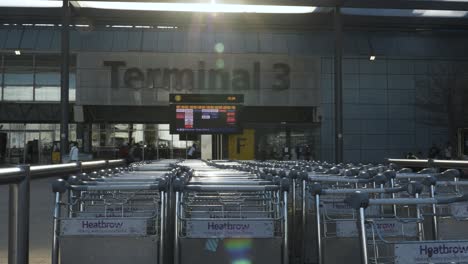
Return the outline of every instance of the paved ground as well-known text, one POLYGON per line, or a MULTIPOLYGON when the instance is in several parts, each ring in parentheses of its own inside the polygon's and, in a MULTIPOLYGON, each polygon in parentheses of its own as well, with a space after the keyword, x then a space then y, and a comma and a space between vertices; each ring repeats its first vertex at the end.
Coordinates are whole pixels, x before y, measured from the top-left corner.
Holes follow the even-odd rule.
MULTIPOLYGON (((52 229, 53 195, 51 191, 51 183, 55 179, 43 179, 39 180, 33 180, 31 187, 31 208, 30 212, 31 216, 30 231, 30 264, 50 264, 52 229)), ((8 243, 7 239, 8 235, 8 186, 0 186, 0 264, 7 264, 7 259, 8 243)))

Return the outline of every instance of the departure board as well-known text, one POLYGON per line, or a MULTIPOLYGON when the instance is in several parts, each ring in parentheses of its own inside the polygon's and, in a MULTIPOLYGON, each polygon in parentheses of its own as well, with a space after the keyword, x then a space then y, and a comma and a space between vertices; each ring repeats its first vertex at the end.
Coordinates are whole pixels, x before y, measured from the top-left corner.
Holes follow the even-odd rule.
POLYGON ((174 113, 173 111, 174 117, 171 126, 171 133, 176 134, 190 133, 207 134, 220 134, 239 133, 238 119, 239 111, 239 105, 227 104, 178 104, 173 105, 174 113))

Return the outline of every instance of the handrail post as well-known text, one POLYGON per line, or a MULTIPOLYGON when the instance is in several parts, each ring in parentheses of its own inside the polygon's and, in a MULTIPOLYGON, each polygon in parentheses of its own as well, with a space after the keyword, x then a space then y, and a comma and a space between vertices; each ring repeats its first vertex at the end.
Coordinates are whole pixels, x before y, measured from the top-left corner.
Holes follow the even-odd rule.
POLYGON ((9 223, 8 264, 29 264, 29 220, 30 198, 30 175, 29 171, 30 167, 29 165, 20 165, 19 168, 23 171, 25 176, 23 180, 18 183, 10 184, 9 196, 9 223))

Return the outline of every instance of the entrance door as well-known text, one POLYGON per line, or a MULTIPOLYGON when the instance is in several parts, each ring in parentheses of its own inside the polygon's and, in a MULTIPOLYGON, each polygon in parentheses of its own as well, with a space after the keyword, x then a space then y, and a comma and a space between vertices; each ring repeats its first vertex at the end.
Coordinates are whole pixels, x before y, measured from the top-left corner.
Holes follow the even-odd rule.
POLYGON ((268 125, 255 128, 255 158, 261 160, 309 160, 318 158, 318 153, 320 153, 320 130, 318 126, 296 125, 278 124, 280 125, 268 125))

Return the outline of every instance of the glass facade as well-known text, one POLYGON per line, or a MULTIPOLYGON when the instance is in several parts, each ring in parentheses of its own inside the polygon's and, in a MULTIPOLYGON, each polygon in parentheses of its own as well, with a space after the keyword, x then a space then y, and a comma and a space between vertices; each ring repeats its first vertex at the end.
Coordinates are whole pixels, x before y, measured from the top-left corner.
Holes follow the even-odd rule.
MULTIPOLYGON (((18 56, 12 55, 0 55, 1 65, 1 96, 0 100, 4 101, 49 102, 56 102, 60 101, 60 56, 55 54, 40 54, 36 55, 22 55, 18 56)), ((69 101, 75 101, 76 90, 75 71, 75 59, 73 56, 71 60, 69 87, 69 101)))
POLYGON ((255 155, 256 159, 265 160, 308 160, 317 159, 320 154, 320 126, 294 125, 279 125, 275 126, 271 125, 267 125, 267 126, 255 128, 256 138, 256 153, 255 155))
MULTIPOLYGON (((23 163, 38 164, 48 164, 52 163, 52 153, 54 142, 59 142, 60 138, 60 124, 0 124, 0 159, 2 163, 13 164, 23 163)), ((69 141, 77 141, 77 124, 69 124, 69 141)))
POLYGON ((95 157, 100 158, 125 158, 124 155, 128 152, 136 160, 148 160, 164 158, 164 159, 175 158, 186 158, 187 148, 192 145, 195 141, 181 139, 178 135, 171 135, 169 131, 169 124, 92 124, 92 150, 95 157), (122 153, 125 148, 128 148, 125 153, 122 153))

